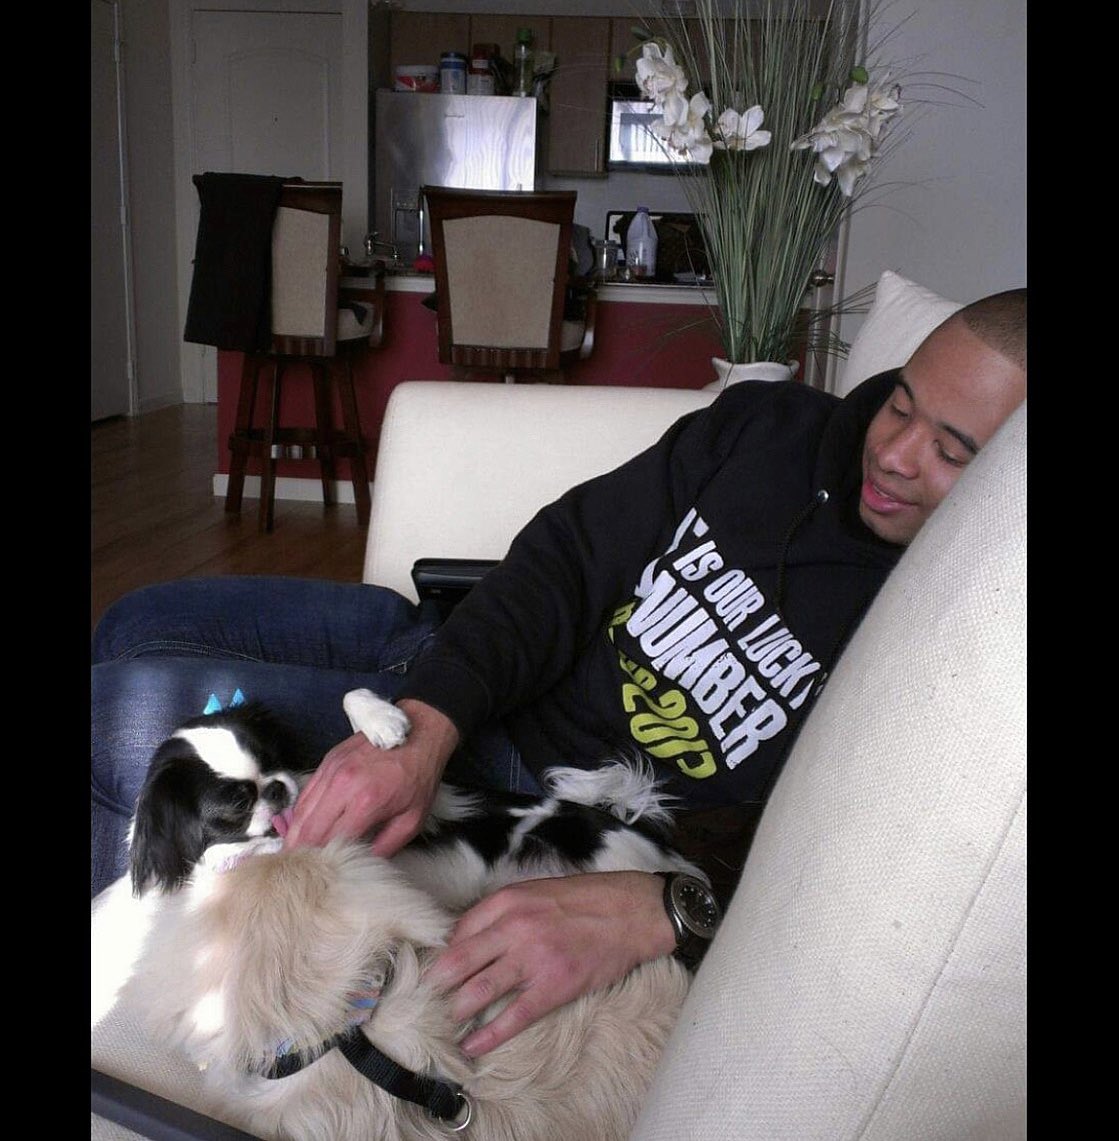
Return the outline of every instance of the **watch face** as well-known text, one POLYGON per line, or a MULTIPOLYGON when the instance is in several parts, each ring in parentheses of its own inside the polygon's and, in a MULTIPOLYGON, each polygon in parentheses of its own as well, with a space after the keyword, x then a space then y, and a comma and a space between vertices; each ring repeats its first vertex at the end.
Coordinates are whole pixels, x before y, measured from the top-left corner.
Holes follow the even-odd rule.
POLYGON ((680 918, 689 929, 701 936, 708 939, 712 938, 720 922, 720 909, 710 890, 700 880, 687 876, 679 876, 673 882, 673 900, 680 918))

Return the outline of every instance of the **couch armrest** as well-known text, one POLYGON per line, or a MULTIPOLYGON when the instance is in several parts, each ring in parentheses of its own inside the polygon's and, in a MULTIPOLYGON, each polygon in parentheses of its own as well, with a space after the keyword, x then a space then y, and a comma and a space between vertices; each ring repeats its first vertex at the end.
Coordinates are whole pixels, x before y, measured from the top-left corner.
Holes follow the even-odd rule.
POLYGON ((445 618, 463 597, 497 564, 497 560, 442 559, 444 558, 419 558, 412 568, 412 580, 420 600, 434 602, 445 618))
POLYGON ((1016 1140, 1025 1136, 1026 438, 1024 404, 976 458, 906 552, 861 623, 789 755, 761 821, 735 895, 685 1004, 631 1141, 734 1137, 738 1141, 1016 1140))
POLYGON ((258 1141, 253 1135, 124 1081, 102 1073, 91 1066, 91 1136, 98 1138, 120 1137, 121 1141, 137 1136, 162 1141, 258 1141))
POLYGON ((363 580, 392 588, 416 601, 417 595, 410 571, 420 558, 501 559, 513 537, 538 510, 574 485, 615 468, 651 444, 679 417, 711 402, 714 393, 679 389, 492 384, 479 382, 408 381, 393 389, 384 416, 374 481, 363 580))

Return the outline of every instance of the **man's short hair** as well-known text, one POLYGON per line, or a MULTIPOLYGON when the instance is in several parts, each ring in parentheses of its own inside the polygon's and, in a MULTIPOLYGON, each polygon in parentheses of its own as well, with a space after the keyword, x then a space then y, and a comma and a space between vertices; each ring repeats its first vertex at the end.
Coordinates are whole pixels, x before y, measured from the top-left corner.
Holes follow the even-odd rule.
POLYGON ((990 347, 1026 371, 1027 343, 1026 288, 1000 292, 980 299, 965 306, 948 319, 961 319, 970 330, 990 347))

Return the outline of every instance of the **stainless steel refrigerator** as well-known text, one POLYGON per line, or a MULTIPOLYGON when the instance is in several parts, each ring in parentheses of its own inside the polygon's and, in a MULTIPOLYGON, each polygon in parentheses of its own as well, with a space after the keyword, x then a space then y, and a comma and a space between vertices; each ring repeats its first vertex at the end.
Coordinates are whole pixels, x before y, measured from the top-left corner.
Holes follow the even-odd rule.
POLYGON ((376 92, 373 166, 374 228, 381 240, 393 243, 402 259, 410 263, 420 251, 430 251, 430 235, 418 189, 425 184, 462 188, 504 190, 535 190, 537 102, 532 98, 427 94, 384 90, 376 92))

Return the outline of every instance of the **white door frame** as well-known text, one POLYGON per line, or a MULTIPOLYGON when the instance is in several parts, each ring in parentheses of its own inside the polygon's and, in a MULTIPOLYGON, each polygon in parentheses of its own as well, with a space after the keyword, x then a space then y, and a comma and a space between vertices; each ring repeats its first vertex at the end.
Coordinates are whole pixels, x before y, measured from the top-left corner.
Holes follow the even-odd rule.
MULTIPOLYGON (((253 11, 341 13, 342 19, 342 137, 355 142, 341 155, 340 172, 344 187, 343 216, 343 243, 358 250, 369 228, 368 207, 368 0, 170 0, 170 14, 177 276, 179 327, 185 329, 198 217, 198 196, 191 180, 193 131, 191 87, 192 29, 194 11, 253 11)), ((202 403, 216 399, 212 378, 216 378, 216 349, 210 346, 184 344, 180 359, 184 403, 202 403)))
POLYGON ((129 198, 125 101, 125 69, 122 48, 122 14, 119 0, 99 0, 113 10, 113 48, 115 87, 116 153, 112 156, 118 172, 118 208, 121 228, 121 243, 120 254, 122 258, 124 325, 127 385, 125 414, 130 417, 136 414, 139 405, 136 357, 136 342, 134 288, 132 265, 131 213, 129 209, 129 198))

